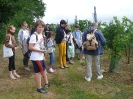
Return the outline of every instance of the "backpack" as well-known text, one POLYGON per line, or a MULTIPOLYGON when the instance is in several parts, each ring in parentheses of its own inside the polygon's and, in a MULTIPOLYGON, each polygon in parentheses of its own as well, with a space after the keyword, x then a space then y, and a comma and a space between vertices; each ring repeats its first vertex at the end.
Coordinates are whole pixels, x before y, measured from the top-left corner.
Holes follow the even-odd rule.
POLYGON ((84 48, 88 50, 96 50, 98 47, 98 43, 95 36, 95 31, 98 29, 96 29, 92 32, 87 34, 86 39, 86 40, 83 44, 84 48))

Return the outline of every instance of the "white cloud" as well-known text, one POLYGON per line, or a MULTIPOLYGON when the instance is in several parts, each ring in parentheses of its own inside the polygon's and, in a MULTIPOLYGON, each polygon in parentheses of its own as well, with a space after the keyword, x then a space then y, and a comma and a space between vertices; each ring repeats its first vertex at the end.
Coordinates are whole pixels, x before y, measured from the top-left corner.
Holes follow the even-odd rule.
POLYGON ((92 13, 94 12, 94 6, 96 6, 96 9, 98 21, 107 22, 108 22, 113 19, 113 16, 117 16, 119 20, 120 19, 124 16, 126 16, 130 19, 132 20, 133 19, 133 15, 132 10, 133 12, 133 6, 132 8, 133 1, 131 0, 43 0, 47 5, 47 9, 45 13, 45 15, 43 19, 45 23, 59 23, 61 19, 68 19, 69 24, 70 23, 73 23, 76 15, 77 15, 77 18, 83 20, 85 19, 93 21, 92 13))

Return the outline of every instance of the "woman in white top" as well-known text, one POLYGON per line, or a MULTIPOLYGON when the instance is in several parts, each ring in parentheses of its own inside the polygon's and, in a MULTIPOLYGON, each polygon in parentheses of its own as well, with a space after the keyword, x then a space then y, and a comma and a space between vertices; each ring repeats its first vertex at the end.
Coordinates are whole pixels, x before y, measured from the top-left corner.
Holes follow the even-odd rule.
POLYGON ((22 25, 22 29, 20 29, 18 33, 18 37, 19 47, 21 48, 24 58, 23 59, 23 63, 25 70, 29 70, 28 71, 30 70, 28 66, 29 57, 28 46, 27 41, 30 35, 29 31, 27 29, 27 25, 29 25, 25 22, 23 22, 22 25))
POLYGON ((50 86, 50 82, 49 84, 48 79, 46 73, 46 66, 44 60, 44 54, 46 51, 45 47, 44 46, 44 39, 42 33, 44 29, 44 22, 40 20, 38 20, 35 24, 36 32, 32 35, 31 35, 29 43, 29 50, 33 51, 31 53, 30 59, 32 62, 34 67, 35 77, 36 82, 37 86, 37 92, 43 93, 47 93, 48 91, 42 88, 41 83, 41 77, 42 75, 45 85, 45 87, 49 87, 50 86))

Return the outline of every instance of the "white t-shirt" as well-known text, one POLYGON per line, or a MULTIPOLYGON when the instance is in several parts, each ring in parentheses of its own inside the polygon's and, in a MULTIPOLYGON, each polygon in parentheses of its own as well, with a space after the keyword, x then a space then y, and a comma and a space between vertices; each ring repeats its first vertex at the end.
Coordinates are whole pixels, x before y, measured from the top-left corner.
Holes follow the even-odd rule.
POLYGON ((29 35, 29 31, 27 30, 21 30, 23 31, 23 35, 24 39, 28 39, 29 35))
POLYGON ((63 40, 66 41, 66 34, 64 30, 63 29, 64 33, 64 37, 63 40))
MULTIPOLYGON (((38 37, 38 41, 37 42, 36 35, 35 34, 31 35, 30 39, 29 44, 31 43, 34 44, 32 43, 36 44, 33 46, 38 49, 41 49, 42 45, 44 48, 44 39, 42 35, 43 34, 38 34, 35 32, 36 33, 38 37)), ((35 60, 33 61, 39 60, 43 60, 44 56, 44 53, 32 51, 31 53, 30 60, 35 60)))

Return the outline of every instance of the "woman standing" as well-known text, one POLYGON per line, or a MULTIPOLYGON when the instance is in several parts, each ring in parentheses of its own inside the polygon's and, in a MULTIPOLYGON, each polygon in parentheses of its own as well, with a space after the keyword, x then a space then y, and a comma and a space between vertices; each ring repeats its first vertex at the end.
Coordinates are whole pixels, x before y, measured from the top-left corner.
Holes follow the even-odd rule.
POLYGON ((29 70, 28 71, 30 70, 28 66, 29 56, 28 46, 27 41, 30 35, 29 30, 28 32, 27 25, 29 25, 25 22, 23 22, 22 25, 22 29, 19 30, 18 35, 18 41, 21 49, 24 57, 23 60, 23 64, 25 68, 25 70, 29 70))
POLYGON ((53 37, 52 38, 53 34, 50 30, 50 32, 48 32, 47 37, 47 49, 48 47, 47 53, 49 54, 50 58, 50 66, 49 71, 50 73, 54 73, 56 71, 53 69, 54 63, 54 51, 55 47, 53 37))
POLYGON ((6 34, 7 32, 5 40, 5 46, 11 48, 12 48, 13 54, 13 56, 9 57, 9 63, 8 67, 10 75, 10 76, 12 79, 16 79, 16 77, 21 77, 16 73, 15 64, 15 50, 18 49, 17 45, 16 44, 15 37, 14 39, 15 27, 12 25, 10 26, 6 29, 6 34), (12 44, 9 44, 10 38, 12 42, 12 44))

